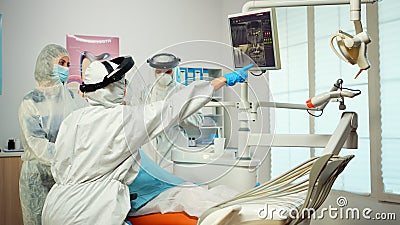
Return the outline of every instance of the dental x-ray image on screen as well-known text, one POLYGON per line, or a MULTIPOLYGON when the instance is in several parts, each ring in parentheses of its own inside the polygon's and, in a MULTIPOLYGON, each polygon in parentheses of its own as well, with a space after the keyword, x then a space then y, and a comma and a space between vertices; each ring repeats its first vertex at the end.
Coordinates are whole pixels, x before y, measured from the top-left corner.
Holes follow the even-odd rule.
POLYGON ((252 60, 257 64, 259 69, 267 70, 280 69, 280 59, 278 39, 275 11, 274 9, 264 9, 262 10, 252 11, 245 13, 241 13, 228 16, 231 36, 231 40, 233 48, 233 55, 235 68, 240 68, 254 62, 249 62, 252 60))

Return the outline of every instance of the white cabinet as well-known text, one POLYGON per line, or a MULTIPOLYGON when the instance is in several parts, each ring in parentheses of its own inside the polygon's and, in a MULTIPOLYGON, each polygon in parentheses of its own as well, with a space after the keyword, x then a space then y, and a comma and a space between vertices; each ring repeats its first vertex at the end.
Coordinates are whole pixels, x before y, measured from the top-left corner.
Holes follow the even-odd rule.
MULTIPOLYGON (((203 126, 200 128, 201 134, 195 141, 197 146, 207 145, 212 144, 215 137, 224 137, 224 111, 222 107, 203 107, 201 111, 204 117, 203 126)), ((187 85, 196 80, 205 80, 210 81, 215 78, 222 76, 222 68, 218 68, 214 66, 210 66, 198 64, 193 64, 189 65, 182 65, 176 69, 175 73, 175 77, 176 81, 182 84, 187 85)), ((222 88, 217 91, 214 94, 212 101, 216 102, 223 101, 223 90, 222 88)))

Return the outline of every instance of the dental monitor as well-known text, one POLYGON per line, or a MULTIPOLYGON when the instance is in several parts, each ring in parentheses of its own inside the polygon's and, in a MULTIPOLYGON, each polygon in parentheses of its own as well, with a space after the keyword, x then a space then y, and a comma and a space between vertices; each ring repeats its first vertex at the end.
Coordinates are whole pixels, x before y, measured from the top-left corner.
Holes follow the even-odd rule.
POLYGON ((233 59, 235 68, 241 68, 251 63, 257 63, 258 69, 265 70, 276 70, 281 68, 277 28, 276 22, 275 9, 268 8, 270 9, 265 9, 230 15, 228 17, 230 30, 231 42, 233 49, 233 59))

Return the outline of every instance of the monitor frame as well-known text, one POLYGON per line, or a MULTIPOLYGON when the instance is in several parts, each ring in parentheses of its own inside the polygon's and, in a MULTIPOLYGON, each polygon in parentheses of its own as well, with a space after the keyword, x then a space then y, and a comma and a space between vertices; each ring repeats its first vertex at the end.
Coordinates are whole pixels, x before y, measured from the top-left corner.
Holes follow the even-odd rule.
MULTIPOLYGON (((270 15, 271 26, 272 34, 272 44, 274 56, 274 65, 272 66, 262 66, 258 65, 252 68, 251 70, 277 70, 281 69, 281 64, 279 44, 278 34, 277 23, 275 8, 263 8, 265 9, 256 10, 228 15, 228 23, 229 29, 230 43, 232 47, 232 56, 233 62, 235 69, 239 69, 246 65, 237 65, 235 58, 235 46, 233 46, 232 28, 231 19, 259 14, 269 13, 270 15)), ((252 59, 250 60, 257 64, 256 60, 255 60, 249 56, 246 56, 252 59)), ((241 50, 240 53, 244 53, 241 50)))

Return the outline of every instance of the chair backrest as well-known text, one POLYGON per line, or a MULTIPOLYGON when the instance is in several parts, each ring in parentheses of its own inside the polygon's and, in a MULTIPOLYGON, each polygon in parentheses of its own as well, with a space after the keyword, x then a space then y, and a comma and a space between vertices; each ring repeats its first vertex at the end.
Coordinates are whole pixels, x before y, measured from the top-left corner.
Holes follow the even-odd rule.
MULTIPOLYGON (((247 146, 304 147, 324 147, 323 155, 308 160, 282 175, 259 186, 239 194, 230 200, 223 202, 208 210, 199 218, 198 225, 210 214, 220 209, 248 203, 253 204, 271 202, 278 202, 282 205, 288 206, 287 209, 295 208, 298 213, 294 218, 292 214, 285 222, 291 225, 297 224, 310 217, 322 204, 326 199, 335 180, 355 155, 343 156, 337 156, 343 147, 352 148, 357 148, 357 141, 358 137, 356 132, 358 125, 357 118, 357 114, 353 112, 344 112, 341 117, 337 127, 332 135, 300 134, 301 135, 287 134, 250 134, 247 146), (297 195, 302 194, 301 198, 297 195)), ((239 213, 240 209, 235 212, 239 213)))
POLYGON ((335 180, 355 155, 343 156, 336 156, 332 154, 327 154, 320 157, 316 157, 308 160, 289 171, 276 178, 249 190, 241 193, 233 198, 219 204, 208 210, 199 217, 198 225, 210 214, 220 209, 237 205, 264 203, 270 201, 280 201, 284 204, 294 204, 287 201, 296 201, 296 197, 290 198, 297 194, 302 193, 306 195, 302 205, 300 205, 298 210, 299 214, 288 216, 289 220, 285 220, 292 225, 297 224, 308 218, 320 207, 327 197, 335 180), (294 215, 296 219, 291 219, 294 215))
POLYGON ((307 195, 303 205, 302 206, 299 211, 299 215, 297 215, 296 219, 291 221, 289 225, 295 225, 301 222, 305 219, 311 219, 311 214, 316 212, 316 211, 323 203, 326 199, 330 191, 333 184, 336 179, 348 164, 350 160, 354 158, 354 155, 343 156, 335 156, 331 154, 327 154, 318 158, 318 159, 313 165, 310 172, 308 184, 307 195))

